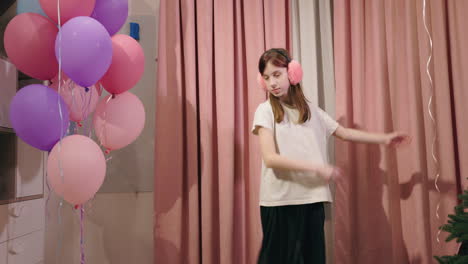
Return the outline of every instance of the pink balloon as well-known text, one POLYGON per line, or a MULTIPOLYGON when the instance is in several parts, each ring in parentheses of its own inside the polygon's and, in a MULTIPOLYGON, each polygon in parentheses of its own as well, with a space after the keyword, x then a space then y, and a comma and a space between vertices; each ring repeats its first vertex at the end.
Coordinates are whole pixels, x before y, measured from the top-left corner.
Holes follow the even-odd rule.
MULTIPOLYGON (((60 94, 64 100, 68 107, 70 120, 77 122, 83 121, 87 118, 90 113, 94 112, 100 97, 100 93, 95 85, 91 86, 87 92, 85 88, 80 86, 74 82, 70 79, 63 72, 60 80, 62 81, 60 94)), ((58 92, 58 74, 52 81, 50 87, 58 92)))
MULTIPOLYGON (((90 16, 94 9, 96 0, 61 0, 60 3, 60 24, 62 25, 72 18, 79 16, 90 16)), ((58 24, 58 11, 57 4, 58 0, 39 0, 41 7, 48 17, 58 24)))
POLYGON ((143 49, 137 41, 131 37, 126 35, 118 34, 112 37, 113 56, 111 65, 105 75, 102 77, 101 82, 107 91, 112 94, 120 94, 130 89, 136 85, 141 78, 144 72, 145 59, 143 49))
POLYGON ((116 95, 115 98, 109 100, 110 96, 105 97, 99 102, 94 115, 94 128, 97 136, 101 142, 101 144, 109 150, 114 150, 122 148, 133 142, 141 133, 144 127, 145 119, 145 111, 142 102, 133 94, 129 92, 126 92, 121 94, 116 95))
POLYGON ((48 158, 47 175, 48 180, 54 192, 72 205, 79 205, 83 204, 92 198, 97 192, 101 186, 104 180, 106 172, 106 163, 104 155, 101 149, 94 141, 87 137, 80 135, 73 135, 63 138, 60 148, 60 142, 56 144, 50 153, 48 158), (63 174, 60 174, 59 161, 63 174))
POLYGON ((58 70, 58 63, 55 56, 55 40, 58 30, 54 24, 46 18, 36 13, 23 13, 16 16, 10 21, 5 30, 4 39, 4 44, 7 55, 14 65, 22 72, 34 78, 42 80, 49 80, 57 74, 58 70))

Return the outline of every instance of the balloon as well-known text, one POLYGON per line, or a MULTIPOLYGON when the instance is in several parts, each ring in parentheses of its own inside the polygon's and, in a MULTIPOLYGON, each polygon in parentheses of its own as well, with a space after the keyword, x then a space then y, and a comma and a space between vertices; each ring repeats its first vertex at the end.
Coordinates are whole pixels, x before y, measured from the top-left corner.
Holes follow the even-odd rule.
POLYGON ((103 153, 98 145, 88 137, 80 135, 73 135, 65 137, 62 141, 61 146, 58 143, 52 150, 48 157, 47 175, 48 181, 56 194, 62 197, 68 202, 73 205, 79 205, 83 204, 92 198, 97 192, 101 186, 104 180, 106 172, 106 162, 103 153))
POLYGON ((115 98, 108 100, 112 96, 110 95, 101 100, 98 105, 95 112, 93 121, 95 132, 101 143, 105 147, 109 150, 114 150, 122 148, 133 142, 140 134, 144 128, 145 118, 145 111, 143 105, 137 96, 129 92, 126 92, 115 96, 115 98))
POLYGON ((88 87, 96 83, 103 76, 110 66, 112 59, 112 42, 110 36, 105 28, 99 22, 92 18, 88 17, 77 17, 72 19, 63 26, 61 34, 58 34, 55 45, 55 51, 58 61, 61 57, 63 71, 76 83, 84 87, 88 87))
POLYGON ((13 64, 22 72, 34 78, 42 80, 48 80, 54 77, 58 71, 58 64, 54 52, 54 43, 58 30, 56 26, 46 18, 36 13, 24 13, 14 17, 6 27, 4 37, 4 44, 7 55, 13 64))
POLYGON ((91 16, 103 24, 108 31, 111 36, 118 32, 125 22, 128 16, 128 0, 96 0, 95 8, 91 16))
POLYGON ((37 13, 44 16, 45 17, 46 15, 42 9, 40 5, 38 0, 17 0, 17 4, 16 13, 18 14, 30 12, 35 13, 37 13))
POLYGON ((18 91, 11 103, 10 108, 10 118, 13 127, 16 133, 23 141, 32 146, 41 150, 47 151, 51 150, 56 143, 66 134, 69 122, 69 112, 65 103, 58 93, 46 86, 36 84, 26 86, 18 91))
MULTIPOLYGON (((60 25, 64 24, 71 19, 75 17, 82 16, 88 16, 92 13, 95 6, 96 0, 60 0, 60 25)), ((53 20, 58 25, 58 0, 39 0, 40 4, 42 8, 49 18, 53 20)))
POLYGON ((107 91, 112 94, 117 94, 125 92, 135 86, 141 78, 144 72, 144 66, 145 60, 142 48, 138 42, 129 36, 119 34, 112 37, 113 56, 111 65, 106 73, 101 80, 102 84, 107 91))
MULTIPOLYGON (((86 92, 86 88, 80 86, 67 77, 65 74, 62 74, 61 81, 62 82, 61 87, 60 94, 64 100, 68 107, 70 114, 70 120, 77 122, 85 120, 88 116, 88 115, 94 111, 97 105, 100 96, 97 88, 93 84, 86 92)), ((52 81, 51 88, 58 92, 58 75, 52 81)))

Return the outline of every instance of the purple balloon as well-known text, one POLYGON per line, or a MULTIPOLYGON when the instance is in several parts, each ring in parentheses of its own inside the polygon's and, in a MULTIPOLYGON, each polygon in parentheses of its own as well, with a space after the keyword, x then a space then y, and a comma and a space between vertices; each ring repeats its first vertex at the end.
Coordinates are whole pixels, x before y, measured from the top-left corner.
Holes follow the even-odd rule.
POLYGON ((71 19, 62 26, 61 33, 57 34, 55 45, 55 52, 57 59, 62 61, 62 69, 70 79, 81 86, 88 87, 98 82, 108 69, 112 61, 112 41, 110 36, 105 27, 96 20, 92 18, 83 16, 79 16, 71 19))
POLYGON ((50 151, 60 139, 66 134, 69 122, 69 112, 65 103, 59 94, 47 86, 36 84, 26 86, 18 91, 11 103, 10 108, 10 119, 13 127, 16 133, 23 141, 32 146, 41 150, 50 151), (59 101, 62 113, 60 116, 59 101))
POLYGON ((128 0, 96 0, 95 8, 91 16, 103 24, 111 36, 118 32, 124 24, 128 16, 128 0))

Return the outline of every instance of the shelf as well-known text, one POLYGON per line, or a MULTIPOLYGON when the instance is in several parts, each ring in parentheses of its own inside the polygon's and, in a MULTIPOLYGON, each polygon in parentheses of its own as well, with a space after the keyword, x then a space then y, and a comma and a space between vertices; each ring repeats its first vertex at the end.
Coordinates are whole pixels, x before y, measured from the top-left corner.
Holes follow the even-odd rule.
POLYGON ((4 127, 0 126, 0 133, 15 133, 13 129, 11 128, 4 127))

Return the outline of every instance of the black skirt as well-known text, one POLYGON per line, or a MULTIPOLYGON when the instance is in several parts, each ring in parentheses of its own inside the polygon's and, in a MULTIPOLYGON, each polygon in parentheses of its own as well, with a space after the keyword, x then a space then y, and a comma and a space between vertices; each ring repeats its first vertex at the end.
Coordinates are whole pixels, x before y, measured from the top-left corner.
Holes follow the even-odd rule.
POLYGON ((260 206, 262 226, 264 236, 261 249, 258 260, 258 264, 326 264, 325 249, 324 222, 325 219, 324 206, 322 202, 310 204, 269 207, 260 206))

